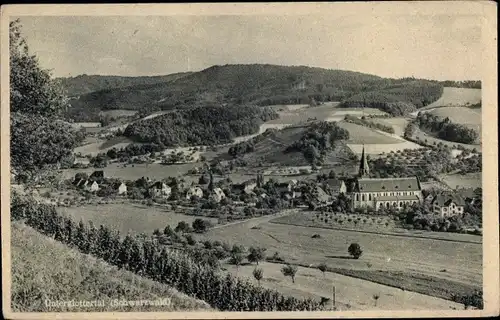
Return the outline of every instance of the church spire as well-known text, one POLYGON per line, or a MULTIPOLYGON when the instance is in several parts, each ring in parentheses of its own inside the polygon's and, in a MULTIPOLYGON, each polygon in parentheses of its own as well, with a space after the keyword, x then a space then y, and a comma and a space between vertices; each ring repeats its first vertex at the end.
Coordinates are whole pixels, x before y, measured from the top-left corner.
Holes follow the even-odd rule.
POLYGON ((359 177, 369 176, 369 168, 367 160, 365 153, 364 144, 363 146, 362 153, 360 161, 359 174, 358 173, 359 177))

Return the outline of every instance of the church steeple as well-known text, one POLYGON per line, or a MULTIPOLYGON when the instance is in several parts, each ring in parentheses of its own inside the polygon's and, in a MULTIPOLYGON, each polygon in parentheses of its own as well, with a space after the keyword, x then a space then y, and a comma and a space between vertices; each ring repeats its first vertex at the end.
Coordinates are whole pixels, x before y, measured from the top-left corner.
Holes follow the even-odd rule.
POLYGON ((363 146, 362 153, 360 161, 359 171, 358 176, 360 177, 369 176, 369 168, 367 160, 365 153, 364 144, 363 146))

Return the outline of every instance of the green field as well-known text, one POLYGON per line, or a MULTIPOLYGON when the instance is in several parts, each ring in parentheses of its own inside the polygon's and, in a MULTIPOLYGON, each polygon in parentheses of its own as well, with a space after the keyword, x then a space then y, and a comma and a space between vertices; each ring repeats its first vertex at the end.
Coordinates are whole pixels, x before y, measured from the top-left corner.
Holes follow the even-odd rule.
MULTIPOLYGON (((175 228, 180 221, 185 221, 190 224, 198 217, 191 216, 173 212, 173 211, 158 207, 150 207, 142 205, 125 203, 125 204, 90 205, 78 207, 59 207, 58 211, 62 214, 70 216, 76 221, 91 221, 96 225, 108 225, 119 231, 123 235, 129 233, 141 233, 152 234, 155 229, 163 230, 168 225, 175 228)), ((211 221, 216 225, 218 219, 209 218, 202 218, 211 221)))
POLYGON ((472 144, 474 145, 452 142, 448 141, 437 138, 429 134, 428 134, 417 127, 415 127, 415 131, 413 135, 414 139, 418 138, 426 144, 436 144, 440 143, 448 145, 449 147, 453 149, 457 146, 461 146, 470 150, 477 149, 475 150, 481 151, 481 144, 472 144))
POLYGON ((482 121, 481 116, 481 109, 472 109, 465 107, 444 107, 442 108, 437 108, 428 112, 438 117, 443 118, 448 117, 452 123, 462 124, 470 128, 476 130, 481 135, 481 125, 482 121))
POLYGON ((87 312, 118 311, 122 312, 139 311, 209 311, 212 309, 204 302, 187 296, 165 285, 136 275, 130 272, 119 269, 91 256, 83 254, 39 233, 33 229, 21 223, 14 222, 11 229, 12 279, 12 311, 17 312, 87 312), (77 300, 84 301, 104 300, 106 304, 101 307, 77 307, 73 308, 65 307, 52 308, 45 305, 45 299, 62 301, 77 300), (131 301, 142 300, 158 300, 167 298, 171 298, 171 306, 144 306, 128 307, 112 306, 111 301, 115 299, 131 301))
POLYGON ((123 117, 127 117, 135 115, 138 111, 134 110, 127 110, 121 109, 118 109, 114 110, 110 110, 102 111, 101 113, 106 116, 109 116, 114 118, 123 117))
MULTIPOLYGON (((254 246, 266 247, 269 255, 277 252, 288 262, 304 265, 326 263, 329 267, 353 270, 379 270, 404 272, 408 274, 420 273, 437 278, 457 282, 474 288, 482 286, 482 247, 480 243, 466 243, 460 242, 386 235, 342 230, 333 230, 273 223, 263 219, 264 221, 253 220, 228 226, 223 226, 209 231, 202 238, 224 241, 241 244, 247 247, 254 246), (360 244, 364 252, 362 258, 358 260, 350 259, 346 249, 352 241, 360 244), (310 238, 315 234, 319 234, 321 238, 317 239, 310 238)), ((470 235, 464 235, 456 234, 454 239, 461 236, 465 240, 469 240, 470 235)))
POLYGON ((478 104, 481 100, 481 89, 459 88, 445 87, 442 96, 436 101, 419 110, 423 110, 430 109, 438 107, 447 106, 463 106, 469 104, 478 104))
POLYGON ((340 121, 344 119, 345 115, 349 114, 361 116, 363 113, 367 115, 372 114, 380 115, 385 114, 385 112, 371 108, 365 108, 363 111, 357 108, 338 108, 339 102, 328 102, 316 107, 310 107, 306 105, 273 106, 280 116, 279 118, 265 123, 268 124, 301 124, 305 123, 311 118, 320 121, 340 121))
MULTIPOLYGON (((115 178, 127 180, 136 180, 142 177, 149 177, 153 180, 157 180, 183 175, 189 170, 200 164, 196 163, 192 163, 171 165, 154 164, 145 165, 147 164, 129 164, 125 167, 121 164, 113 163, 104 168, 98 170, 104 170, 105 176, 115 178)), ((74 178, 75 174, 79 172, 85 172, 89 174, 98 169, 92 168, 85 169, 67 169, 61 170, 62 179, 69 179, 74 178)))
POLYGON ((441 175, 440 178, 443 182, 447 184, 450 188, 454 189, 458 187, 459 188, 482 188, 482 173, 478 172, 479 173, 470 173, 463 175, 455 174, 445 175, 441 175))
POLYGON ((340 122, 339 126, 349 131, 349 135, 350 137, 347 143, 358 144, 394 144, 401 143, 402 140, 376 131, 370 128, 352 123, 346 122, 340 122))
POLYGON ((106 153, 109 149, 114 148, 118 149, 123 148, 127 146, 133 142, 133 141, 127 138, 122 136, 118 136, 107 140, 103 140, 99 139, 94 142, 75 148, 74 151, 75 154, 81 153, 83 157, 84 156, 89 155, 95 156, 99 153, 106 153))
POLYGON ((407 118, 399 117, 396 117, 392 118, 371 118, 367 120, 369 121, 386 125, 391 126, 394 128, 395 134, 399 136, 403 136, 404 132, 405 129, 409 121, 407 118))

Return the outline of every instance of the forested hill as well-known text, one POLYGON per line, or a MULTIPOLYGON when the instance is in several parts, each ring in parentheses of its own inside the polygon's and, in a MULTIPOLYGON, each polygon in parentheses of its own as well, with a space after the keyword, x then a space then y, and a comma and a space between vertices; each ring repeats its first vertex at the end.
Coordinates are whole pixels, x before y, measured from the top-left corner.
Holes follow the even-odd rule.
POLYGON ((141 85, 150 85, 158 83, 167 82, 175 80, 190 74, 189 72, 157 76, 145 76, 133 77, 113 76, 91 75, 81 75, 74 77, 63 77, 55 79, 60 82, 66 91, 66 93, 69 97, 73 97, 97 91, 141 85))
POLYGON ((396 116, 406 115, 439 99, 443 93, 443 87, 439 83, 422 80, 408 79, 406 82, 378 89, 361 92, 345 99, 340 105, 340 107, 360 108, 367 107, 376 108, 396 116))
MULTIPOLYGON (((342 101, 358 93, 379 90, 395 86, 404 86, 411 80, 405 79, 390 79, 351 71, 333 70, 300 66, 283 66, 259 64, 233 65, 215 66, 188 75, 172 81, 145 85, 124 87, 98 91, 83 95, 71 102, 72 107, 68 114, 69 118, 80 121, 88 121, 102 110, 120 109, 139 110, 147 109, 151 112, 162 110, 179 109, 192 105, 217 104, 241 104, 245 103, 259 105, 307 103, 313 101, 342 101), (88 115, 88 119, 81 119, 83 115, 88 115)), ((422 83, 440 86, 437 83, 421 80, 422 83)))
POLYGON ((204 145, 213 145, 231 142, 234 137, 257 133, 262 123, 269 120, 275 119, 279 116, 271 108, 242 105, 221 106, 207 105, 181 110, 173 111, 163 115, 148 119, 135 122, 129 125, 125 130, 124 135, 138 142, 145 142, 154 143, 162 147, 204 145))

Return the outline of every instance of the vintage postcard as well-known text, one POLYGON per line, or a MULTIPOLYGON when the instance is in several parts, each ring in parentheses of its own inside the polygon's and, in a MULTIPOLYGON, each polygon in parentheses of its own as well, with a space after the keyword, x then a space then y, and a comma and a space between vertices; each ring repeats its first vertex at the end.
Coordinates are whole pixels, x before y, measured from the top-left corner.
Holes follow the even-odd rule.
POLYGON ((496 3, 485 1, 191 4, 10 5, 1 7, 1 214, 3 316, 8 319, 164 319, 481 317, 499 315, 499 256, 497 116, 497 30, 496 3))

